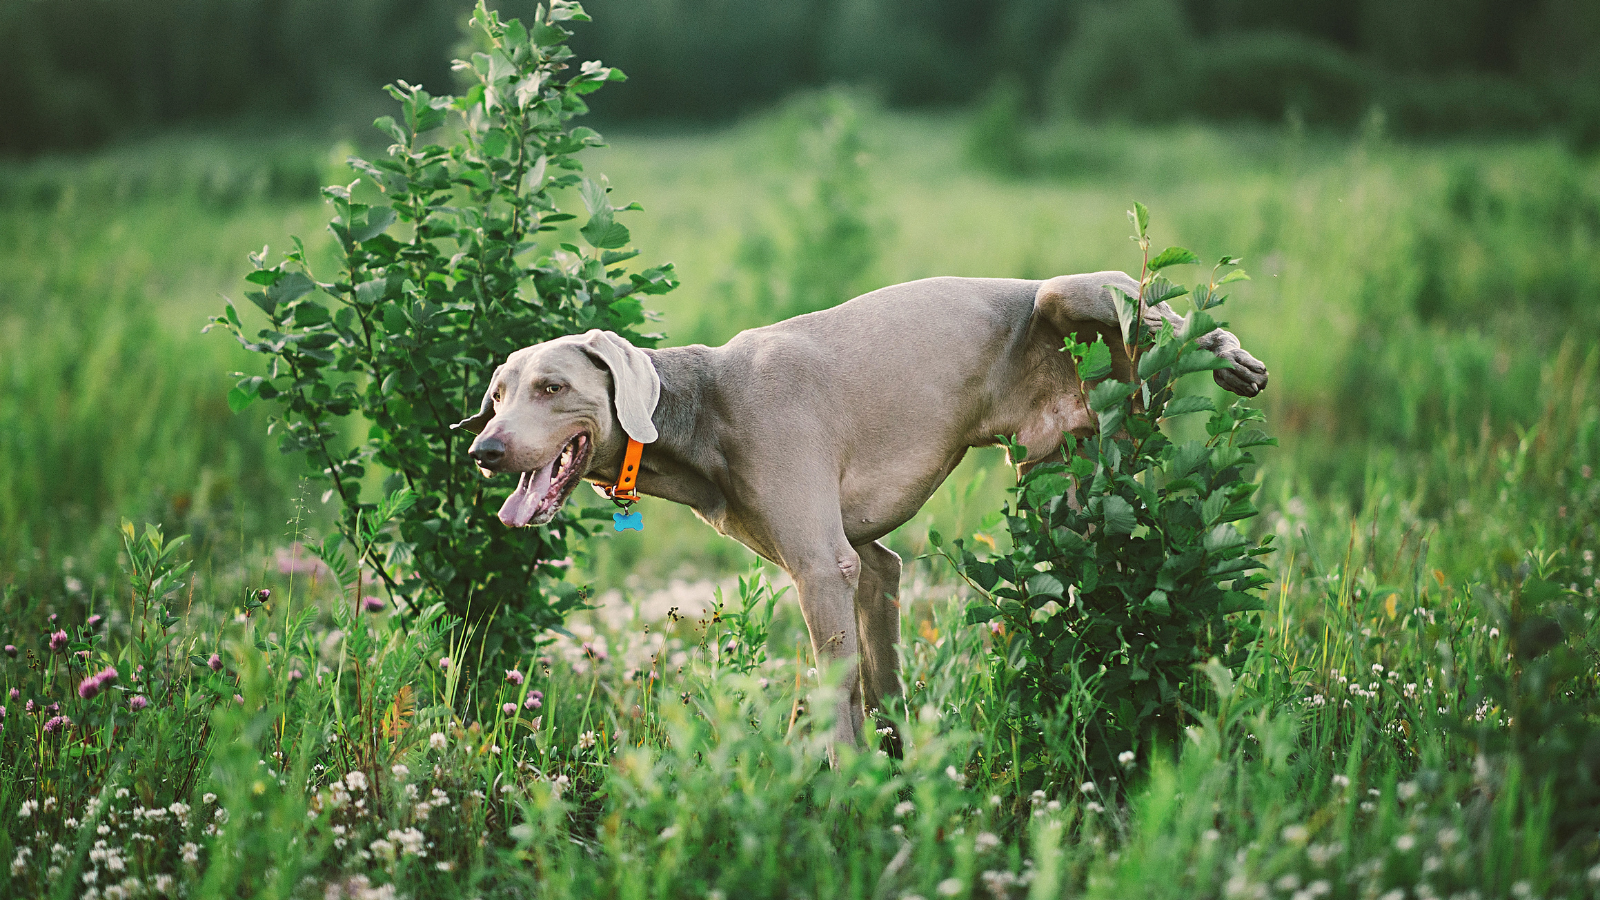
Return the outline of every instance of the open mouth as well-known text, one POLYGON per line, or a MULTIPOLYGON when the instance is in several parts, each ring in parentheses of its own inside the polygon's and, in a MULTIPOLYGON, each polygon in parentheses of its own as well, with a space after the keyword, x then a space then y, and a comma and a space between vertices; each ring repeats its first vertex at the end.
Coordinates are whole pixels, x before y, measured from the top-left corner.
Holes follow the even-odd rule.
POLYGON ((521 473, 517 488, 507 499, 499 511, 499 518, 506 526, 513 527, 544 524, 550 520, 576 487, 586 466, 591 449, 587 433, 579 432, 571 438, 553 460, 536 470, 521 473))

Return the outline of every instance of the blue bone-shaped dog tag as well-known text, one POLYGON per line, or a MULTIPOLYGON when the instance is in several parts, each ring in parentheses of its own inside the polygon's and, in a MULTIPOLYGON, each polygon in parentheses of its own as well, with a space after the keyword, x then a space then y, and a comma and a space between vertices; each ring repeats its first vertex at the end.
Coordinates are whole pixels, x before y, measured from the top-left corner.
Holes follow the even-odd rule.
POLYGON ((642 512, 634 512, 630 513, 616 512, 613 516, 615 531, 620 532, 629 529, 642 532, 642 512))

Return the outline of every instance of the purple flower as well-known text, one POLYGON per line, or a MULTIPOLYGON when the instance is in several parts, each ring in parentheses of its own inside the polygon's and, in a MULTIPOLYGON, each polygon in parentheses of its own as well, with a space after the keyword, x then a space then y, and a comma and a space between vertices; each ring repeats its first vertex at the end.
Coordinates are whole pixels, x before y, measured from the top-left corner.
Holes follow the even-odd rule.
POLYGON ((18 656, 18 650, 14 645, 8 644, 4 646, 4 651, 8 657, 15 658, 18 656))
POLYGON ((258 590, 256 599, 263 604, 269 601, 271 596, 271 590, 266 588, 258 590))
POLYGON ((37 708, 34 700, 30 699, 26 701, 25 712, 29 714, 33 714, 37 708))
POLYGON ((59 702, 53 702, 48 707, 44 707, 44 711, 53 715, 59 712, 61 707, 59 702))
POLYGON ((58 630, 50 635, 49 640, 49 650, 52 652, 62 652, 66 646, 68 640, 68 636, 64 630, 58 630))
POLYGON ((378 613, 384 611, 386 604, 381 598, 369 596, 364 599, 363 603, 363 607, 366 612, 373 613, 378 613))
POLYGON ((444 671, 448 671, 451 665, 451 661, 449 657, 441 657, 438 664, 440 669, 444 671))
POLYGON ((149 704, 148 699, 142 695, 133 695, 129 700, 129 706, 131 710, 136 712, 145 709, 149 704))
POLYGON ((81 698, 86 699, 91 699, 99 693, 103 686, 101 680, 96 676, 90 676, 83 679, 79 686, 78 691, 81 698))
POLYGON ((12 701, 17 701, 21 699, 20 690, 14 687, 10 689, 9 696, 12 701))
POLYGON ((524 708, 531 711, 532 710, 538 709, 542 706, 543 692, 538 690, 534 690, 529 692, 524 701, 524 708))
POLYGON ((215 672, 221 672, 223 669, 223 664, 219 654, 213 653, 206 664, 215 672))
POLYGON ((6 709, 4 706, 0 706, 0 721, 4 721, 6 714, 6 709))
POLYGON ((244 705, 244 698, 239 694, 235 694, 234 699, 237 705, 244 705))
POLYGON ((303 679, 304 675, 302 671, 298 669, 291 669, 287 676, 290 681, 297 681, 303 679))
POLYGON ((46 722, 43 728, 44 733, 49 734, 55 733, 58 730, 63 730, 72 726, 72 722, 69 717, 57 715, 46 722))
POLYGON ((511 684, 519 686, 523 684, 525 679, 522 673, 518 669, 506 670, 505 676, 505 680, 511 684))
POLYGON ((508 702, 502 705, 502 711, 507 717, 515 714, 517 710, 516 704, 508 702))
POLYGON ((87 626, 92 629, 97 627, 103 621, 104 617, 98 614, 90 616, 87 620, 87 626))

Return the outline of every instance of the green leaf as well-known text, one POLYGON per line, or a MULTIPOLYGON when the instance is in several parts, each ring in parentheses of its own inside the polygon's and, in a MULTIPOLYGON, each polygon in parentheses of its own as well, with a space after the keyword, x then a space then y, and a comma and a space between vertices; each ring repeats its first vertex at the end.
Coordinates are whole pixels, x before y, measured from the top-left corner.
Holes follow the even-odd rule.
POLYGON ((356 244, 364 243, 385 231, 396 219, 396 212, 392 207, 380 206, 369 210, 364 224, 357 228, 353 228, 350 233, 350 240, 356 244))
POLYGON ((1065 589, 1061 581, 1054 574, 1045 572, 1035 574, 1027 579, 1026 586, 1029 595, 1035 597, 1052 597, 1059 600, 1063 598, 1065 589))
POLYGON ((1232 368, 1232 363, 1206 350, 1195 347, 1191 347, 1172 367, 1172 377, 1176 378, 1196 372, 1232 368))
POLYGON ((231 412, 237 414, 250 405, 258 397, 256 392, 248 391, 240 387, 234 387, 227 393, 227 402, 231 412))
POLYGON ((1136 237, 1141 238, 1146 237, 1149 220, 1149 213, 1147 207, 1138 201, 1134 201, 1134 210, 1129 212, 1129 217, 1136 230, 1136 237))
POLYGON ((1139 299, 1128 294, 1120 288, 1110 285, 1106 285, 1111 293, 1118 317, 1120 331, 1124 344, 1128 345, 1133 343, 1133 327, 1139 320, 1139 299))
POLYGON ((1144 608, 1162 617, 1169 617, 1172 612, 1167 592, 1157 589, 1150 592, 1142 604, 1144 608))
POLYGON ((1214 402, 1209 397, 1202 395, 1189 395, 1176 398, 1167 404, 1163 412, 1166 417, 1171 417, 1204 411, 1215 411, 1214 402))
POLYGON ((971 625, 980 624, 997 618, 1000 614, 1000 610, 992 605, 977 603, 972 603, 966 608, 965 617, 966 624, 971 625))
POLYGON ((1096 413, 1102 413, 1119 405, 1133 395, 1138 389, 1135 384, 1111 380, 1106 380, 1094 386, 1091 390, 1089 396, 1089 408, 1096 413))
POLYGON ((1107 531, 1114 534, 1130 535, 1137 523, 1136 514, 1131 504, 1121 496, 1115 495, 1110 495, 1105 497, 1102 503, 1103 516, 1107 531))
POLYGON ((1233 282, 1250 280, 1250 276, 1242 269, 1236 269, 1225 274, 1217 283, 1219 286, 1233 282))
POLYGON ((1170 366, 1177 361, 1183 348, 1181 344, 1174 342, 1160 344, 1141 355, 1138 366, 1138 374, 1141 379, 1149 379, 1170 366))
POLYGON ((613 221, 611 213, 607 211, 602 215, 595 215, 580 231, 587 242, 597 249, 618 249, 627 245, 631 237, 627 228, 620 223, 613 221))
POLYGON ((1109 348, 1102 339, 1097 338, 1095 342, 1085 346, 1082 358, 1078 360, 1077 371, 1080 379, 1085 382, 1098 380, 1110 375, 1112 368, 1112 356, 1109 348))
POLYGON ((1148 263, 1148 269, 1153 272, 1161 270, 1170 266, 1199 263, 1201 259, 1189 250, 1179 247, 1168 247, 1148 263))

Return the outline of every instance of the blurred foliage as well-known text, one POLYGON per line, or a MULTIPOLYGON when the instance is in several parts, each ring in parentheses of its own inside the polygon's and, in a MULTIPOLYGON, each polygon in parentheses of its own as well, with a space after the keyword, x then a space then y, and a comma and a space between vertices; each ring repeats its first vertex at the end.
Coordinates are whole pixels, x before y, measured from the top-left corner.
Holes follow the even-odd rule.
MULTIPOLYGON (((596 107, 603 117, 668 121, 725 119, 808 87, 842 82, 869 88, 895 106, 968 104, 1008 77, 1026 84, 1031 109, 1069 110, 1080 116, 1155 121, 1200 113, 1212 118, 1278 121, 1290 114, 1312 124, 1351 128, 1379 106, 1397 131, 1425 135, 1555 128, 1584 147, 1600 143, 1600 7, 1589 0, 1363 0, 1001 0, 980 4, 943 0, 600 0, 592 10, 603 24, 580 31, 573 44, 579 59, 604 58, 634 77, 596 107), (1136 35, 1148 64, 1131 64, 1136 35)), ((336 4, 297 0, 90 0, 35 0, 0 5, 0 81, 11 89, 10 123, 0 135, 0 153, 91 146, 113 137, 179 122, 292 112, 363 119, 370 108, 370 88, 401 78, 442 93, 452 88, 447 62, 464 40, 469 5, 461 0, 353 0, 336 4)), ((532 16, 534 0, 505 0, 493 5, 511 15, 532 16)))

